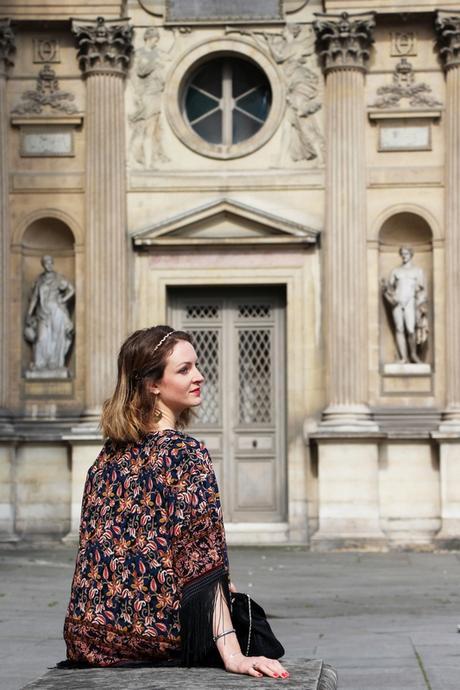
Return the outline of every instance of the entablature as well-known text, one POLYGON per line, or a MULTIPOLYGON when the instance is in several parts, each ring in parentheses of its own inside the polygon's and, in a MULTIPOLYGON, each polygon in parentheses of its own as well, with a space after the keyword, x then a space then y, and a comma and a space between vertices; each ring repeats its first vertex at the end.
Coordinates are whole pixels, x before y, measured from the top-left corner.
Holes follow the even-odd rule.
POLYGON ((93 2, 86 0, 2 0, 0 8, 0 17, 7 17, 16 21, 44 21, 48 20, 53 21, 67 20, 71 18, 80 17, 87 18, 101 16, 108 18, 121 18, 124 4, 123 0, 97 0, 93 2))

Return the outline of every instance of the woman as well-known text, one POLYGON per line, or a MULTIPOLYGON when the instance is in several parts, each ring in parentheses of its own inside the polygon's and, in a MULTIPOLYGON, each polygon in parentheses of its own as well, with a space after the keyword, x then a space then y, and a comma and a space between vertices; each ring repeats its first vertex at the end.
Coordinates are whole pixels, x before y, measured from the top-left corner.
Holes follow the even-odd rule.
POLYGON ((229 608, 228 562, 218 489, 208 452, 198 441, 178 430, 187 424, 192 409, 200 404, 203 379, 196 362, 196 354, 188 334, 164 325, 134 332, 123 344, 118 359, 118 377, 114 395, 104 404, 101 425, 107 441, 88 474, 83 499, 79 548, 64 632, 68 660, 102 666, 131 662, 177 660, 186 665, 205 665, 215 662, 216 654, 227 671, 255 676, 288 677, 288 673, 276 659, 243 656, 233 628, 229 608))

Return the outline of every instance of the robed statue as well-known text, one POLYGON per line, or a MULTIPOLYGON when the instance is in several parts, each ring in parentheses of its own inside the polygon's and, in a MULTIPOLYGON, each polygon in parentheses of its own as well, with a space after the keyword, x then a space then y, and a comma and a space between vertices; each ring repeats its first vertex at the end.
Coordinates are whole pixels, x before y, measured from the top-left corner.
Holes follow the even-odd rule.
POLYGON ((24 337, 33 347, 33 359, 26 374, 26 378, 60 378, 67 377, 69 373, 65 365, 65 359, 72 343, 74 332, 74 327, 69 315, 68 306, 69 300, 75 295, 75 290, 70 281, 54 270, 54 261, 52 256, 46 254, 41 260, 43 271, 38 277, 33 287, 28 307, 24 331, 24 337))

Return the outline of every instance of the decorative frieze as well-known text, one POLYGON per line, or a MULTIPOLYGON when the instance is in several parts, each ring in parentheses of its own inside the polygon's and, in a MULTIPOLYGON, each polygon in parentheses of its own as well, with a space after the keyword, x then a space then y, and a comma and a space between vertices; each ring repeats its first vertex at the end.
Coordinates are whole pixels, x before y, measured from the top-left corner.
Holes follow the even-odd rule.
POLYGON ((437 14, 435 24, 438 34, 438 47, 440 56, 446 69, 448 69, 454 66, 460 65, 460 11, 444 11, 440 10, 437 14))
POLYGON ((375 26, 375 12, 349 15, 346 11, 337 15, 316 13, 317 18, 313 25, 317 35, 317 51, 322 61, 324 71, 326 72, 337 69, 347 69, 352 68, 365 71, 370 54, 370 50, 373 42, 372 31, 375 26))
POLYGON ((102 17, 98 17, 95 21, 84 21, 76 20, 72 21, 72 32, 76 37, 79 49, 77 56, 81 70, 85 75, 96 72, 120 73, 125 74, 129 65, 133 48, 133 28, 129 23, 129 19, 125 18, 113 20, 108 20, 102 17))

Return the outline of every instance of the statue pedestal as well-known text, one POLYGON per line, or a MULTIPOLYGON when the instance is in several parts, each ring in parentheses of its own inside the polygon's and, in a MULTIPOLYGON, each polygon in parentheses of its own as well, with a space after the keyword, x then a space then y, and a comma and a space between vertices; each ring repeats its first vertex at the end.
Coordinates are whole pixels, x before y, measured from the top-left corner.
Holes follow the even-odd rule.
POLYGON ((71 449, 71 522, 70 531, 63 541, 74 541, 78 540, 81 511, 81 507, 84 487, 88 470, 95 460, 101 448, 103 441, 102 435, 95 425, 93 426, 82 424, 81 428, 78 426, 72 428, 72 432, 62 438, 69 442, 71 449))
POLYGON ((26 370, 24 375, 26 379, 36 380, 51 379, 67 379, 71 376, 69 371, 66 367, 62 367, 57 369, 30 369, 26 370))
POLYGON ((442 523, 441 528, 435 538, 437 545, 443 548, 453 548, 458 549, 460 545, 460 463, 458 462, 460 454, 460 428, 452 427, 452 431, 445 430, 447 425, 441 425, 442 431, 432 432, 431 436, 439 443, 440 470, 441 498, 441 515, 442 523))
POLYGON ((384 364, 383 371, 385 376, 425 376, 431 374, 431 365, 426 363, 390 363, 384 364))
POLYGON ((318 454, 318 476, 319 530, 312 536, 311 545, 314 550, 327 550, 339 548, 351 548, 381 550, 387 548, 387 539, 380 526, 378 477, 378 445, 381 435, 377 433, 327 433, 321 431, 309 437, 317 444, 318 454))

